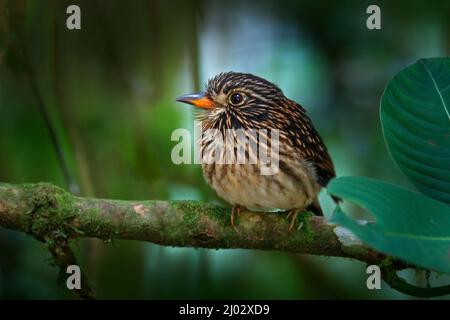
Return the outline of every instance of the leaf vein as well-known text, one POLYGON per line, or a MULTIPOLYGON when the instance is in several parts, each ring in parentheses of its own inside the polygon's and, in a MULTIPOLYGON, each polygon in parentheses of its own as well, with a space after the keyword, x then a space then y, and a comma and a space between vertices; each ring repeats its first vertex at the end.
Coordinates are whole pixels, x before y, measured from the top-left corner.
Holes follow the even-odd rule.
POLYGON ((421 60, 421 62, 430 77, 437 92, 439 96, 443 106, 444 110, 445 111, 450 123, 450 113, 439 88, 434 78, 434 77, 423 60, 421 60))

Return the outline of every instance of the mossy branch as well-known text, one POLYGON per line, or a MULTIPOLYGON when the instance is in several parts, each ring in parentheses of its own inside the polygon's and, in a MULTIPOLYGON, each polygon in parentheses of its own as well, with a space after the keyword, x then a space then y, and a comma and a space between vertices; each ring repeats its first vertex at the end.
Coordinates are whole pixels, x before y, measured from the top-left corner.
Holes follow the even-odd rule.
MULTIPOLYGON (((324 218, 305 214, 300 219, 298 229, 288 233, 289 222, 282 213, 242 212, 237 222, 237 230, 230 226, 230 209, 219 207, 212 204, 196 201, 128 201, 85 198, 77 197, 51 184, 40 183, 18 185, 0 184, 0 226, 28 233, 37 239, 48 243, 48 239, 65 244, 71 239, 85 237, 99 238, 104 240, 119 239, 141 240, 167 246, 212 248, 217 249, 235 248, 273 250, 305 254, 352 258, 370 264, 382 265, 387 258, 383 255, 373 250, 342 232, 342 228, 328 223, 324 218)), ((400 270, 410 266, 400 261, 390 258, 390 270, 400 270)), ((394 277, 386 277, 386 282, 394 277)), ((395 287, 396 280, 390 284, 395 287)))

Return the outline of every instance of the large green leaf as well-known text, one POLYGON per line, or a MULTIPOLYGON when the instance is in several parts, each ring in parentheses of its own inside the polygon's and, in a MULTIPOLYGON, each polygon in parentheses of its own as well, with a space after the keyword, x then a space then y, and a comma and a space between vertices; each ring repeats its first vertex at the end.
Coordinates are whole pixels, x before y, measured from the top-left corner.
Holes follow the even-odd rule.
POLYGON ((402 171, 420 191, 431 197, 450 204, 450 58, 421 59, 399 73, 389 82, 381 99, 381 120, 385 139, 391 155, 402 171))
POLYGON ((450 273, 450 207, 443 203, 417 193, 383 182, 372 179, 360 177, 341 177, 331 181, 328 187, 328 192, 363 207, 373 214, 375 222, 362 225, 343 213, 339 205, 330 220, 347 228, 369 246, 381 252, 394 256, 421 267, 447 273, 450 273))

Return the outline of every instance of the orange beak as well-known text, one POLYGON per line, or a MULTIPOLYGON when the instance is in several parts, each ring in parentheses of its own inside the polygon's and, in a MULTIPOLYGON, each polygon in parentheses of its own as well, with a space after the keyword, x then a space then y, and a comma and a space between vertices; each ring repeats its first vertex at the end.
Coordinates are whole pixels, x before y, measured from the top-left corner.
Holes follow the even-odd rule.
POLYGON ((198 93, 194 94, 189 94, 181 96, 176 99, 177 101, 193 105, 200 108, 206 109, 210 109, 214 107, 214 101, 203 93, 198 93))

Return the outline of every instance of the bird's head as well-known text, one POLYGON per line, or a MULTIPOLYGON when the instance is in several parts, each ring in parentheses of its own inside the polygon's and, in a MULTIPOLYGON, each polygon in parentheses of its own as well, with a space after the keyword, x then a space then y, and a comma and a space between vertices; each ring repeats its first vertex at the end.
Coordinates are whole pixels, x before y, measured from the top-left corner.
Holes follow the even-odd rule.
POLYGON ((199 114, 199 118, 207 128, 226 129, 251 128, 270 128, 273 121, 279 116, 286 100, 281 90, 274 84, 262 78, 249 74, 232 72, 222 73, 209 80, 205 92, 183 95, 176 100, 196 106, 203 111, 199 114))

